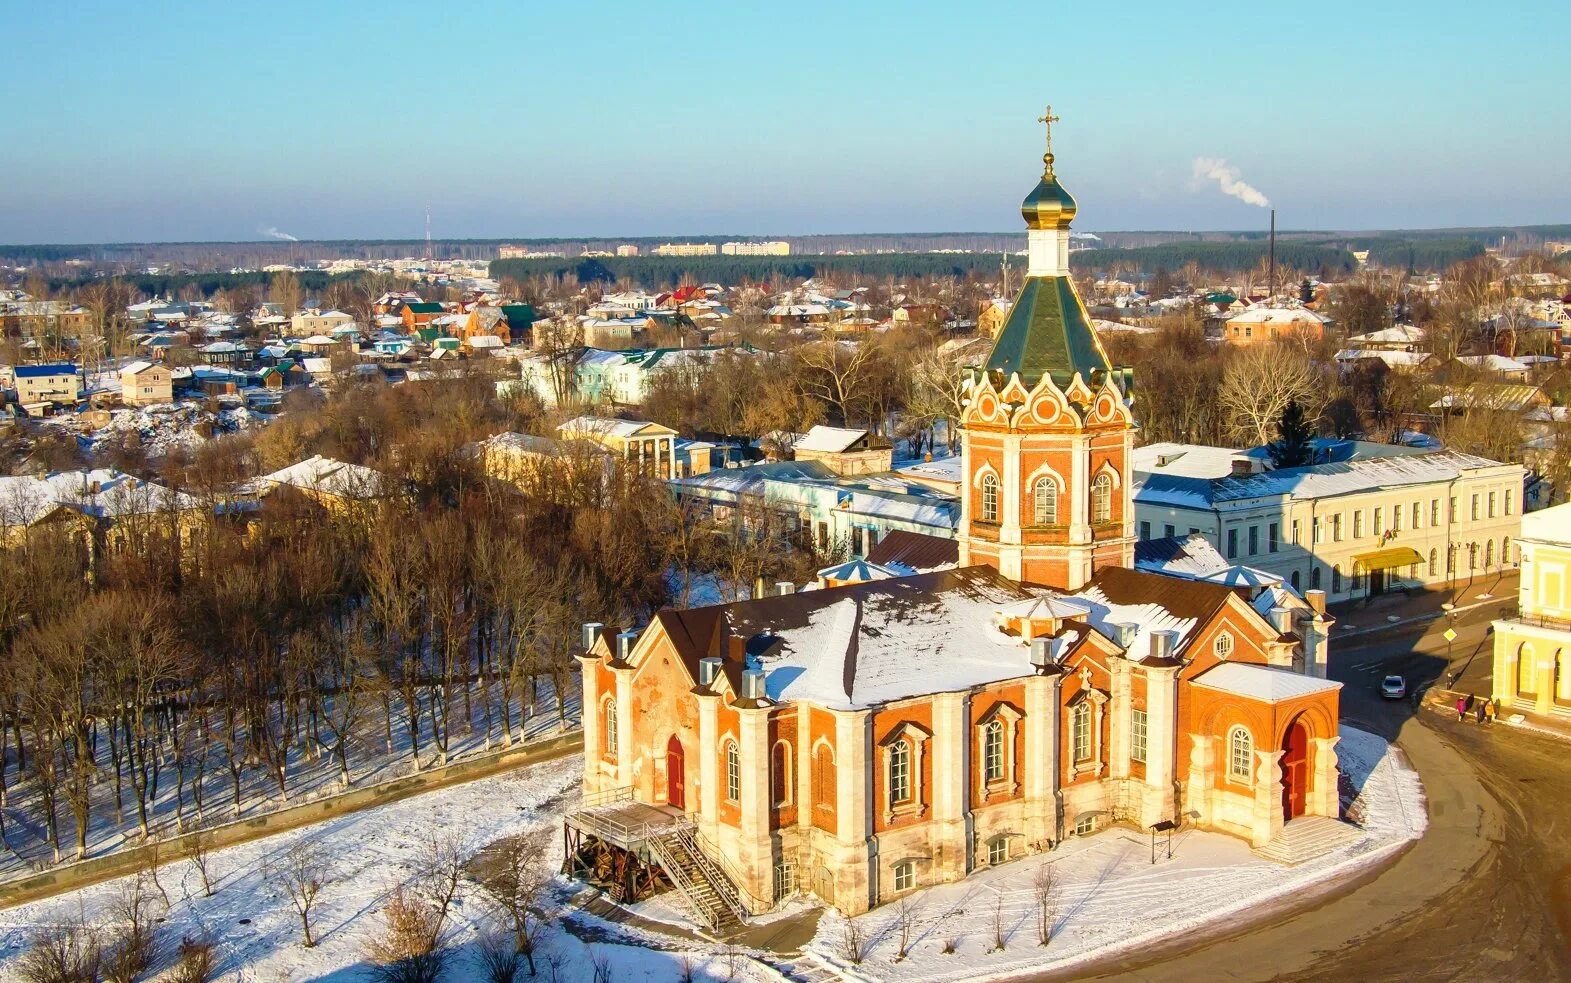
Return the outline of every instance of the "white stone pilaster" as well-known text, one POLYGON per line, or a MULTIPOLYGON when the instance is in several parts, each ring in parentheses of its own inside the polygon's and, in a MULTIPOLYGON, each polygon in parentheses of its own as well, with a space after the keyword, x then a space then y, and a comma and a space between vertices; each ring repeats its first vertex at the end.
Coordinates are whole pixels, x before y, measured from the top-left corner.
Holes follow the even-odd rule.
POLYGON ((617 765, 617 787, 632 786, 636 780, 634 764, 635 757, 633 736, 632 689, 634 669, 613 669, 616 681, 617 725, 618 732, 617 765))
POLYGON ((763 707, 739 709, 739 750, 743 764, 740 777, 738 857, 740 871, 749 881, 747 888, 756 897, 772 897, 774 854, 770 827, 771 805, 770 746, 768 725, 770 708, 763 707))
POLYGON ((1127 660, 1115 659, 1111 662, 1110 698, 1108 704, 1109 722, 1108 739, 1110 743, 1108 757, 1110 778, 1120 780, 1130 778, 1130 723, 1132 711, 1132 670, 1127 660))
POLYGON ((585 655, 579 657, 581 668, 581 707, 580 716, 584 742, 583 763, 583 790, 585 797, 599 792, 603 786, 601 766, 602 754, 600 699, 598 676, 599 659, 585 655))
POLYGON ((1336 745, 1340 739, 1338 735, 1326 738, 1312 738, 1310 742, 1314 752, 1314 769, 1313 782, 1306 796, 1306 811, 1312 815, 1339 818, 1340 813, 1336 745))
POLYGON ((1187 800, 1183 805, 1187 812, 1194 813, 1195 821, 1201 824, 1210 824, 1214 819, 1213 794, 1216 778, 1217 737, 1191 733, 1191 755, 1188 763, 1187 800))
POLYGON ((1059 687, 1062 676, 1030 676, 1026 681, 1024 786, 1026 835, 1029 847, 1040 851, 1059 839, 1060 833, 1057 827, 1057 795, 1059 788, 1058 740, 1059 736, 1059 687))
POLYGON ((973 780, 970 765, 969 697, 963 693, 941 693, 933 697, 932 784, 934 830, 934 880, 943 881, 962 879, 970 869, 971 814, 969 801, 973 780))
POLYGON ((1263 847, 1279 834, 1284 824, 1282 805, 1282 772, 1280 761, 1284 752, 1280 750, 1272 751, 1255 750, 1256 759, 1254 797, 1254 811, 1251 835, 1251 845, 1256 848, 1263 847))
POLYGON ((1147 673, 1146 693, 1147 731, 1147 751, 1145 769, 1145 784, 1152 790, 1146 801, 1152 805, 1143 819, 1146 826, 1175 817, 1172 786, 1175 779, 1177 678, 1178 668, 1152 667, 1147 673))
POLYGON ((698 699, 699 710, 698 793, 701 829, 710 843, 718 843, 719 805, 720 780, 719 771, 718 697, 701 695, 698 699))
POLYGON ((831 868, 836 883, 834 903, 844 912, 857 914, 867 910, 873 902, 872 892, 874 881, 870 866, 877 859, 871 855, 870 842, 873 832, 873 784, 877 777, 872 745, 872 719, 869 711, 835 712, 837 756, 837 832, 834 864, 831 868))

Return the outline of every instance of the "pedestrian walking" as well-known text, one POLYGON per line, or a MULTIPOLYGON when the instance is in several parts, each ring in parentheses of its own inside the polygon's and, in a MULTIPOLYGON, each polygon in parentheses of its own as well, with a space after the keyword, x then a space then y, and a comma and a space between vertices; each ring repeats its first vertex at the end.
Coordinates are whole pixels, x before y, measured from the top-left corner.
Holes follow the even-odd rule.
POLYGON ((1458 722, 1462 722, 1465 718, 1467 701, 1465 697, 1458 697, 1456 704, 1458 718, 1458 722))
POLYGON ((1493 724, 1496 715, 1496 711, 1494 701, 1485 701, 1483 706, 1484 712, 1484 722, 1488 724, 1493 724))
POLYGON ((1476 723, 1481 726, 1485 723, 1486 713, 1485 707, 1487 702, 1481 700, 1476 709, 1476 723))

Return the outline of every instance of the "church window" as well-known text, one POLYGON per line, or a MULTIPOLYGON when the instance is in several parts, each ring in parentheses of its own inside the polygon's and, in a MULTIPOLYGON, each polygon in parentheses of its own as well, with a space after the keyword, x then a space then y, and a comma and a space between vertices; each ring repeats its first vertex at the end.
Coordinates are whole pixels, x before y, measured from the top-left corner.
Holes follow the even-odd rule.
POLYGON ((727 800, 734 803, 740 800, 740 777, 741 771, 739 751, 737 745, 733 742, 727 742, 725 750, 725 775, 727 800))
POLYGON ((988 863, 992 866, 1003 864, 1009 859, 1008 838, 1000 836, 988 843, 988 863))
POLYGON ((1222 632, 1216 638, 1214 644, 1214 652, 1217 657, 1224 660, 1230 657, 1234 648, 1234 640, 1231 634, 1227 632, 1222 632))
POLYGON ((1130 756, 1133 761, 1143 763, 1147 761, 1147 730, 1148 722, 1146 710, 1132 710, 1131 733, 1131 749, 1130 756))
POLYGON ((891 804, 910 802, 912 798, 911 769, 911 746, 906 740, 900 740, 890 746, 888 756, 888 794, 891 804))
POLYGON ((1053 525, 1057 523, 1057 501, 1058 491, 1057 482, 1049 477, 1042 477, 1035 484, 1033 493, 1034 505, 1034 522, 1038 525, 1053 525))
POLYGON ((771 766, 772 791, 775 805, 781 807, 790 805, 792 800, 791 765, 791 747, 788 742, 780 741, 774 745, 771 766))
POLYGON ((998 781, 1004 778, 1005 766, 1004 744, 1005 730, 1002 721, 994 720, 985 725, 983 739, 983 762, 984 780, 988 782, 998 781))
POLYGON ((894 890, 899 891, 907 891, 915 888, 916 880, 915 864, 910 861, 900 861, 893 866, 894 890))
POLYGON ((998 480, 995 475, 988 473, 982 477, 982 494, 981 509, 983 522, 998 522, 998 480))
POLYGON ((813 766, 814 791, 813 796, 815 805, 821 808, 832 808, 836 793, 836 775, 832 752, 827 745, 820 745, 815 752, 813 766))
POLYGON ((1110 522, 1112 517, 1112 478, 1104 473, 1097 476, 1092 485, 1092 502, 1093 522, 1098 523, 1110 522))
POLYGON ((619 748, 619 740, 616 704, 614 700, 608 700, 605 705, 604 719, 605 723, 605 738, 604 742, 607 756, 614 756, 618 754, 619 748))
POLYGON ((1230 731, 1229 740, 1228 774, 1230 779, 1246 783, 1250 782, 1253 768, 1253 742, 1249 731, 1241 726, 1236 726, 1230 731))
POLYGON ((1089 702, 1081 702, 1073 708, 1071 722, 1071 737, 1073 761, 1085 761, 1091 757, 1091 708, 1089 702))

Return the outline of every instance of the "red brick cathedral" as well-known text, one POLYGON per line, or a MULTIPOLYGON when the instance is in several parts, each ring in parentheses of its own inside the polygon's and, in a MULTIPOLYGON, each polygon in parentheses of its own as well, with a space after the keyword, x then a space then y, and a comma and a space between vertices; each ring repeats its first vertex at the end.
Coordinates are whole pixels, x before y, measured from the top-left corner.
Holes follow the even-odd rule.
POLYGON ((629 897, 669 883, 715 928, 805 891, 850 913, 1116 824, 1148 829, 1190 824, 1227 832, 1269 852, 1289 822, 1332 823, 1339 814, 1336 755, 1339 685, 1323 678, 1329 624, 1321 600, 1247 578, 1197 580, 1133 570, 1131 373, 1111 365, 1068 275, 1069 227, 1077 206, 1055 176, 1050 147, 1042 177, 1022 206, 1030 234, 1027 279, 985 365, 972 372, 962 423, 964 493, 957 569, 908 577, 870 566, 865 582, 831 581, 733 604, 659 613, 646 630, 586 638, 583 671, 586 811, 568 820, 569 867, 629 897))

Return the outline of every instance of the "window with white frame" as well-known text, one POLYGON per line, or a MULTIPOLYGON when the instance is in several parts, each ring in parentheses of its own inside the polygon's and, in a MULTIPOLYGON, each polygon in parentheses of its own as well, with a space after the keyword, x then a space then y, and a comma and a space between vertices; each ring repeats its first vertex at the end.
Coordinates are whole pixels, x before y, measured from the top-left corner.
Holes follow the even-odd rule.
POLYGON ((891 804, 909 802, 912 797, 911 768, 911 749, 908 741, 900 740, 889 746, 888 759, 888 797, 891 804))
POLYGON ((1217 657, 1221 659, 1228 659, 1234 650, 1234 639, 1230 633, 1224 631, 1217 636, 1214 642, 1214 652, 1217 657))
POLYGON ((993 720, 984 727, 983 740, 983 766, 984 780, 988 782, 1001 781, 1005 776, 1005 728, 1002 720, 993 720))
POLYGON ((1057 523, 1058 485, 1052 477, 1041 477, 1035 484, 1033 491, 1034 521, 1035 525, 1052 525, 1057 523))
POLYGON ((1253 740, 1248 730, 1241 726, 1236 726, 1230 731, 1229 740, 1228 775, 1231 780, 1247 783, 1251 781, 1253 770, 1253 740))
POLYGON ((1504 514, 1508 516, 1513 514, 1514 506, 1513 501, 1514 497, 1512 489, 1507 489, 1504 493, 1504 514))
POLYGON ((606 701, 604 714, 605 726, 605 734, 604 743, 606 756, 617 756, 619 749, 619 739, 616 702, 612 699, 606 701))
POLYGON ((1005 863, 1009 858, 1008 838, 1000 836, 989 842, 987 852, 989 865, 999 865, 1005 863))
POLYGON ((1095 820, 1094 816, 1086 815, 1077 819, 1073 828, 1074 835, 1088 835, 1095 831, 1095 820))
POLYGON ((1147 711, 1137 709, 1132 712, 1131 733, 1131 759, 1136 762, 1145 763, 1147 755, 1147 711))
POLYGON ((916 886, 916 875, 915 864, 910 861, 901 861, 893 865, 893 878, 895 891, 900 892, 911 890, 916 886))
POLYGON ((735 742, 727 742, 725 749, 725 768, 726 794, 727 800, 734 803, 740 800, 740 777, 741 771, 739 750, 735 742))
POLYGON ((985 473, 982 478, 982 496, 981 507, 983 522, 998 522, 998 478, 991 473, 985 473))
POLYGON ((1073 708, 1071 715, 1071 741, 1073 758, 1076 762, 1089 760, 1091 756, 1091 733, 1092 711, 1088 701, 1082 701, 1073 708))
POLYGON ((1112 479, 1108 474, 1102 473, 1095 478, 1092 485, 1092 514, 1093 522, 1098 523, 1110 522, 1112 517, 1112 499, 1113 483, 1112 479))

